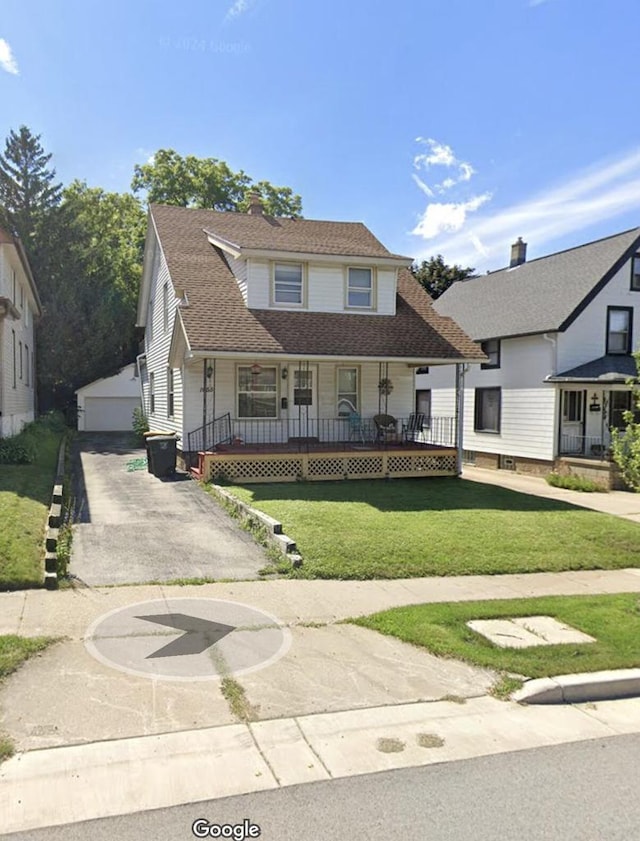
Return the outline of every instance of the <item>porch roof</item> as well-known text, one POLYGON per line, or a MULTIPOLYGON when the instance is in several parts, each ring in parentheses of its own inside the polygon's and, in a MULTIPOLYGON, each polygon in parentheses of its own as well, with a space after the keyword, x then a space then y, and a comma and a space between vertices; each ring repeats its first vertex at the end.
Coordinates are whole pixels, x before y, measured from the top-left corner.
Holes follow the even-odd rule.
POLYGON ((556 375, 547 377, 546 382, 585 382, 614 383, 625 382, 629 378, 635 378, 637 374, 636 364, 633 357, 625 355, 606 355, 556 375))
MULTIPOLYGON (((177 310, 192 352, 312 355, 430 360, 457 361, 471 360, 482 361, 486 358, 477 344, 472 341, 452 319, 436 312, 428 295, 407 269, 399 269, 396 316, 317 312, 296 312, 247 308, 238 284, 222 251, 210 243, 204 227, 212 228, 217 212, 153 205, 151 211, 173 285, 186 291, 190 305, 177 310)), ((325 249, 333 248, 329 239, 325 249)))

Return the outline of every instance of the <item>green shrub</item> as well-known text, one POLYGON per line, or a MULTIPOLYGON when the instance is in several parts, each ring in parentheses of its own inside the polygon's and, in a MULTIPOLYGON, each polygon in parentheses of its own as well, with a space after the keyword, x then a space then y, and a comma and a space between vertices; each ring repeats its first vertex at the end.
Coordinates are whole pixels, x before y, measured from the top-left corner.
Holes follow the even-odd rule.
POLYGON ((140 408, 136 407, 133 411, 132 422, 132 428, 137 438, 141 440, 144 438, 144 433, 149 431, 149 426, 148 419, 140 408))
POLYGON ((20 440, 20 436, 13 436, 15 437, 0 440, 0 464, 29 464, 33 462, 35 458, 35 453, 32 447, 27 445, 26 442, 20 440))
POLYGON ((562 475, 552 472, 546 478, 547 483, 552 486, 581 492, 608 492, 608 488, 603 484, 581 476, 569 475, 562 475))

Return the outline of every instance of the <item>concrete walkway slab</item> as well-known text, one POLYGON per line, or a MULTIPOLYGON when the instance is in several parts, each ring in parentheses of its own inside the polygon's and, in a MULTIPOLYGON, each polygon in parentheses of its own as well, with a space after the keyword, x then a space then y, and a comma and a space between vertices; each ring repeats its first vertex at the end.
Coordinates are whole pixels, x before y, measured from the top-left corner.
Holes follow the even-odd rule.
POLYGON ((607 493, 584 493, 550 486, 544 478, 502 470, 494 470, 464 465, 462 479, 495 485, 515 491, 556 500, 603 513, 609 514, 640 523, 640 494, 626 491, 611 491, 607 493))
POLYGON ((464 698, 485 694, 497 678, 495 673, 458 662, 435 657, 428 652, 368 629, 350 625, 336 625, 320 628, 291 627, 292 643, 289 653, 267 669, 244 675, 240 679, 249 700, 261 719, 342 710, 437 699, 447 695, 456 695, 464 698))

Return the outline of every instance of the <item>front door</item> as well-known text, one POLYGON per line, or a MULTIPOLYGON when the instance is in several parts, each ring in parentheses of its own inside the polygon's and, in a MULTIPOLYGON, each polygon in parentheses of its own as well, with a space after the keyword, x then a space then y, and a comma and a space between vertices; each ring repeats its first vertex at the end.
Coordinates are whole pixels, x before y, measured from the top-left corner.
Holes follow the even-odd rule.
POLYGON ((318 413, 318 367, 313 365, 290 368, 289 410, 290 428, 291 432, 289 437, 300 438, 318 437, 317 421, 318 413))
POLYGON ((584 427, 586 394, 585 390, 563 390, 562 396, 561 454, 583 454, 585 442, 584 436, 585 432, 584 427))

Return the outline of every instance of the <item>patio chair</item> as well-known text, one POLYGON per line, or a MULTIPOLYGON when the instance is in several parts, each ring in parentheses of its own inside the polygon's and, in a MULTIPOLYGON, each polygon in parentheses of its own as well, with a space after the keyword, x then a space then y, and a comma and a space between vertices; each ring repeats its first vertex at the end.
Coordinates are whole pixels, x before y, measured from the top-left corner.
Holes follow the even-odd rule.
POLYGON ((403 443, 414 443, 419 441, 419 436, 422 432, 425 426, 425 413, 411 413, 407 423, 403 427, 403 443))
POLYGON ((376 428, 376 441, 385 443, 396 442, 398 438, 397 429, 397 421, 395 417, 387 414, 379 414, 374 416, 373 420, 376 428))
POLYGON ((364 445, 366 442, 366 428, 361 416, 352 402, 345 398, 342 398, 337 406, 340 413, 341 408, 346 408, 348 411, 347 419, 349 427, 349 441, 359 441, 364 445))

